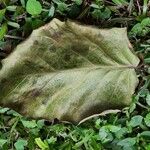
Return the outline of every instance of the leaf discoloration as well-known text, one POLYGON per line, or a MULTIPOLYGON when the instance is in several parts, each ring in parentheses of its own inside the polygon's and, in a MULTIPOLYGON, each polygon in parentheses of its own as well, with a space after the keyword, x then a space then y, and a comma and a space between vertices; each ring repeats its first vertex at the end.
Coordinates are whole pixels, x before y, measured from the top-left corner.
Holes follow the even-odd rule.
POLYGON ((35 118, 46 118, 51 120, 54 118, 67 121, 78 122, 91 115, 102 112, 103 110, 120 108, 130 104, 132 95, 138 82, 135 70, 139 63, 138 57, 130 50, 131 48, 126 33, 126 29, 122 28, 115 28, 107 30, 103 30, 88 26, 80 25, 70 21, 64 22, 55 19, 47 25, 33 31, 32 35, 24 42, 18 46, 10 56, 2 61, 2 68, 0 71, 0 103, 6 106, 11 106, 14 102, 22 105, 22 107, 16 105, 16 107, 22 108, 17 110, 25 115, 35 118))

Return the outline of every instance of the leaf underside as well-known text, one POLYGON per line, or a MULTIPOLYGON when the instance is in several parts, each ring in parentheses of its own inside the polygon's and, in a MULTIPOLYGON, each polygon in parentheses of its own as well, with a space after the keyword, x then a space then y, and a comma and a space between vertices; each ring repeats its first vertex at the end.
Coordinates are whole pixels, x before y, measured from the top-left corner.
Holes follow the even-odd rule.
POLYGON ((11 55, 2 61, 2 67, 0 71, 0 105, 10 107, 29 117, 52 119, 57 118, 64 121, 78 122, 85 118, 108 109, 112 109, 121 108, 130 104, 132 95, 138 82, 137 76, 135 70, 140 60, 135 55, 129 42, 127 37, 125 28, 116 28, 105 30, 96 28, 89 26, 84 26, 70 21, 62 22, 54 18, 50 23, 38 29, 33 31, 32 35, 25 41, 17 47, 11 55))

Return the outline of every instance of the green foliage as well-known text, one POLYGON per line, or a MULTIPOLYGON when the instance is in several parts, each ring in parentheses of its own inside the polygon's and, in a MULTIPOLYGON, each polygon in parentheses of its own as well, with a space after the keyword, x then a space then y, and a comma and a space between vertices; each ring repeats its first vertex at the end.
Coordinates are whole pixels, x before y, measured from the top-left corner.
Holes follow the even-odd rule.
POLYGON ((144 119, 145 123, 149 128, 150 126, 150 113, 149 114, 148 113, 144 119))
POLYGON ((75 4, 80 5, 82 4, 82 0, 74 0, 75 4))
MULTIPOLYGON (((140 6, 143 10, 137 8, 136 4, 131 0, 130 2, 126 0, 114 0, 111 2, 106 2, 102 0, 94 0, 89 2, 85 2, 82 0, 74 0, 70 1, 62 0, 55 0, 51 1, 45 0, 46 1, 38 0, 14 0, 16 1, 8 0, 3 0, 0 5, 0 24, 4 24, 4 23, 8 24, 8 33, 9 35, 17 37, 17 39, 22 40, 22 38, 26 38, 32 31, 33 29, 37 28, 50 21, 52 17, 60 17, 62 18, 67 17, 75 19, 84 20, 91 24, 97 24, 98 21, 102 27, 117 26, 123 26, 125 25, 122 20, 123 19, 125 20, 127 16, 126 15, 128 12, 130 18, 132 17, 135 23, 131 26, 129 21, 129 27, 133 27, 131 31, 131 36, 139 36, 142 32, 142 36, 147 35, 149 31, 147 25, 141 25, 141 21, 147 22, 145 19, 147 15, 148 7, 148 0, 144 0, 141 4, 144 6, 140 6), (36 26, 33 25, 36 19, 36 26), (140 19, 140 24, 139 22, 140 19)), ((16 42, 16 37, 11 39, 15 44, 16 42)), ((5 40, 4 36, 1 40, 5 40)))
POLYGON ((39 15, 42 11, 42 7, 39 1, 35 0, 28 0, 26 5, 26 9, 29 14, 34 15, 32 16, 39 15))
POLYGON ((22 139, 18 139, 16 143, 14 145, 16 149, 17 150, 24 150, 26 148, 23 148, 27 146, 27 141, 22 139))
POLYGON ((2 22, 5 16, 6 9, 1 9, 0 12, 0 22, 2 22))
POLYGON ((150 18, 148 17, 144 19, 139 23, 138 23, 135 25, 134 26, 131 30, 130 33, 130 35, 135 36, 145 36, 150 33, 150 18))
MULTIPOLYGON (((150 106, 150 95, 149 93, 146 97, 146 101, 149 106, 150 106)), ((150 62, 149 61, 149 63, 150 63, 150 62)))
POLYGON ((40 148, 43 150, 49 149, 48 143, 47 143, 45 139, 44 143, 41 139, 42 138, 36 138, 35 141, 36 143, 39 147, 40 148))
POLYGON ((7 24, 3 23, 5 24, 2 24, 1 28, 0 26, 0 40, 3 39, 3 38, 7 32, 7 24))
MULTIPOLYGON (((120 113, 114 114, 109 114, 105 116, 98 117, 91 119, 80 125, 76 126, 69 124, 60 123, 55 125, 55 121, 51 123, 52 122, 41 120, 36 120, 34 121, 23 117, 17 113, 7 108, 0 108, 0 149, 4 150, 21 148, 30 150, 41 149, 36 142, 37 137, 44 143, 47 143, 50 150, 69 150, 73 149, 102 150, 106 149, 109 150, 150 150, 150 118, 149 114, 150 110, 149 94, 150 84, 150 77, 148 76, 150 73, 150 60, 149 21, 149 9, 148 0, 139 1, 129 0, 114 0, 110 1, 96 0, 90 1, 74 0, 70 1, 62 0, 55 0, 51 1, 47 0, 38 0, 42 6, 42 10, 40 14, 32 15, 27 12, 26 8, 27 0, 2 0, 0 3, 0 33, 1 37, 0 42, 0 49, 9 51, 8 45, 12 45, 12 47, 25 38, 32 32, 32 30, 50 21, 52 17, 69 18, 80 21, 87 24, 94 24, 101 27, 128 27, 130 38, 137 52, 141 54, 144 58, 140 60, 147 64, 142 69, 138 70, 140 81, 139 87, 133 99, 133 102, 129 108, 123 109, 120 113), (7 32, 5 29, 1 30, 3 25, 7 25, 7 32), (107 14, 103 13, 107 9, 111 10, 107 14), (24 122, 30 124, 26 126, 24 122), (102 135, 104 135, 104 139, 102 135)), ((1 50, 0 55, 1 57, 1 50)))
MULTIPOLYGON (((137 112, 137 108, 133 113, 129 113, 129 108, 126 108, 122 113, 112 114, 111 113, 106 116, 98 117, 91 120, 85 122, 79 126, 75 126, 71 124, 62 124, 62 123, 54 125, 53 126, 51 122, 42 120, 30 120, 25 118, 21 116, 16 116, 16 113, 10 110, 5 108, 1 108, 1 119, 0 123, 2 126, 1 134, 1 138, 0 142, 3 149, 12 148, 14 147, 18 150, 27 149, 31 150, 34 149, 39 148, 43 150, 71 149, 92 149, 96 150, 103 149, 113 150, 115 149, 124 150, 128 148, 132 150, 140 148, 141 149, 148 149, 149 145, 150 132, 148 126, 149 128, 149 113, 145 109, 141 107, 143 110, 142 114, 145 114, 145 118, 139 115, 134 116, 134 113, 137 112)), ((137 107, 139 104, 139 100, 136 103, 137 107)))
POLYGON ((120 146, 124 149, 122 150, 131 149, 131 150, 135 148, 133 147, 136 143, 136 138, 132 138, 128 137, 130 138, 126 138, 118 142, 118 143, 116 144, 120 146))
POLYGON ((129 121, 129 125, 133 127, 140 126, 142 123, 143 117, 139 115, 135 115, 137 116, 132 117, 130 123, 129 121))
POLYGON ((117 5, 121 5, 128 4, 127 0, 111 0, 117 5))
MULTIPOLYGON (((105 7, 102 11, 100 8, 96 9, 94 9, 94 11, 92 13, 93 18, 100 19, 106 19, 110 18, 111 14, 111 13, 110 9, 106 7, 106 9, 105 7)), ((96 7, 93 5, 91 5, 91 7, 96 7)))
POLYGON ((0 146, 2 149, 5 143, 6 145, 7 141, 6 139, 0 139, 0 146))
POLYGON ((25 128, 33 128, 37 127, 36 121, 35 120, 29 121, 22 120, 22 123, 25 128))

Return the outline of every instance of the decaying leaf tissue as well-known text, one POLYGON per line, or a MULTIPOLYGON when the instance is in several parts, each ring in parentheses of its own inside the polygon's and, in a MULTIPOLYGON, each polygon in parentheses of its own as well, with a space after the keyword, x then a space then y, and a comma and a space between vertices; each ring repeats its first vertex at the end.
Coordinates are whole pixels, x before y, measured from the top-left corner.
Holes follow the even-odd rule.
POLYGON ((137 76, 135 70, 139 62, 139 60, 131 50, 131 46, 126 35, 126 29, 120 28, 107 29, 107 30, 95 28, 90 26, 83 26, 70 21, 62 22, 54 18, 50 23, 34 31, 30 37, 16 48, 12 54, 2 61, 2 68, 0 71, 0 105, 10 107, 23 114, 30 117, 52 119, 56 118, 67 121, 78 122, 86 117, 103 111, 109 109, 121 108, 130 104, 132 95, 138 82, 137 76))

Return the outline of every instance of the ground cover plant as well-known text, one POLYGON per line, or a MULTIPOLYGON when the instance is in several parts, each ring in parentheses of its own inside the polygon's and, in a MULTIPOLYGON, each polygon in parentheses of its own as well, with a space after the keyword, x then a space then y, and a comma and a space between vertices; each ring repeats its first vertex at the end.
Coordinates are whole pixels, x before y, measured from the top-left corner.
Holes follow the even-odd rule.
POLYGON ((146 150, 150 150, 150 130, 149 132, 150 124, 150 94, 149 90, 150 86, 149 66, 150 60, 150 12, 149 8, 150 4, 149 0, 116 0, 108 1, 98 0, 92 1, 84 0, 86 1, 79 0, 69 1, 57 0, 49 1, 43 0, 39 1, 33 0, 1 0, 0 5, 0 55, 1 59, 9 55, 15 46, 29 36, 33 29, 35 29, 49 22, 54 16, 64 21, 68 18, 81 22, 85 24, 94 25, 101 28, 122 27, 127 27, 128 31, 128 36, 135 50, 141 61, 139 66, 136 70, 140 81, 135 93, 133 96, 133 101, 129 108, 128 106, 122 110, 110 111, 104 113, 101 117, 97 116, 84 122, 77 126, 67 123, 59 123, 58 119, 51 122, 44 120, 34 120, 28 119, 13 111, 7 108, 1 108, 0 113, 1 113, 0 120, 0 145, 1 149, 15 149, 19 150, 26 149, 67 149, 87 149, 91 150, 100 149, 124 150, 129 149, 134 150, 139 149, 146 150))

